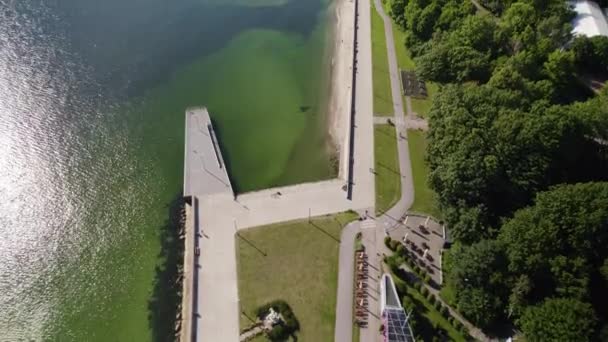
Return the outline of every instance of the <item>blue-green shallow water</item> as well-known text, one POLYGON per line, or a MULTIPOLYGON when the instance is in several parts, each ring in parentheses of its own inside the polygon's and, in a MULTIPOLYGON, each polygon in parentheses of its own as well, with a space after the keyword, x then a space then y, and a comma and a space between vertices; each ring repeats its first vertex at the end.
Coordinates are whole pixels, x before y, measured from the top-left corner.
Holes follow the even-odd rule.
POLYGON ((330 160, 323 107, 328 88, 323 76, 326 70, 326 34, 330 26, 328 3, 323 0, 56 0, 52 1, 0 0, 0 341, 136 341, 165 340, 171 327, 166 327, 172 307, 165 283, 174 268, 171 239, 171 206, 179 196, 182 180, 184 111, 187 106, 208 105, 216 123, 235 184, 240 191, 331 177, 334 173, 330 160))

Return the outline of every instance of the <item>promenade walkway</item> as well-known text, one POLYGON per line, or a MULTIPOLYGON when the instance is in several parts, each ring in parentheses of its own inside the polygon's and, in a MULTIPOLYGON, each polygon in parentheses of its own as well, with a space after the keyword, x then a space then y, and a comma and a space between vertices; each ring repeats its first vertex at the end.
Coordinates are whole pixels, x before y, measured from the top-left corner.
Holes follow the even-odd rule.
MULTIPOLYGON (((394 116, 384 119, 373 118, 374 123, 380 124, 389 118, 394 124, 398 138, 403 136, 403 139, 397 139, 397 148, 401 178, 401 196, 397 203, 381 216, 375 219, 376 224, 373 229, 362 230, 365 246, 370 257, 368 261, 371 269, 377 269, 380 276, 382 259, 377 255, 384 249, 383 241, 385 228, 390 227, 407 211, 414 201, 414 191, 411 166, 407 138, 407 124, 405 120, 400 81, 391 22, 389 17, 385 14, 380 0, 373 0, 376 9, 384 21, 392 99, 394 116)), ((352 285, 346 284, 348 274, 352 274, 352 267, 354 251, 349 242, 343 242, 341 246, 336 323, 336 341, 352 341, 352 308, 350 312, 344 308, 353 306, 352 285), (341 269, 344 264, 346 269, 341 269), (341 260, 348 257, 348 260, 341 260)), ((373 342, 381 340, 378 331, 380 323, 378 301, 373 296, 373 292, 380 294, 380 281, 370 279, 370 290, 372 294, 369 299, 370 318, 368 327, 360 331, 360 340, 364 342, 373 342)), ((371 37, 370 8, 366 0, 361 0, 360 25, 366 27, 365 37, 371 37)), ((407 113, 412 116, 411 104, 407 101, 407 113)), ((375 213, 371 209, 369 213, 375 213)))

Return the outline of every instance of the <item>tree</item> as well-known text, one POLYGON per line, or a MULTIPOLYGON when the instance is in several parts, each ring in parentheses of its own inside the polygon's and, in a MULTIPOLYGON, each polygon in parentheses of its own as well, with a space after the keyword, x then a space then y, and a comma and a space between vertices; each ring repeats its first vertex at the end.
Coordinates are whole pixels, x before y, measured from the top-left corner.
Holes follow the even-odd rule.
POLYGON ((570 51, 566 52, 564 51, 556 50, 549 54, 548 59, 544 64, 544 72, 550 80, 554 82, 555 85, 563 86, 572 81, 574 69, 574 53, 570 51))
POLYGON ((572 42, 570 46, 573 53, 575 62, 578 67, 590 72, 608 72, 608 37, 604 36, 595 36, 590 38, 585 36, 577 36, 572 42))
POLYGON ((390 14, 395 21, 400 27, 404 27, 405 25, 405 19, 404 14, 407 3, 405 0, 391 0, 390 3, 390 14))
POLYGON ((590 304, 571 299, 560 298, 558 299, 547 299, 542 304, 530 307, 526 309, 519 322, 527 341, 533 342, 538 341, 591 341, 593 336, 596 322, 596 316, 590 304))
POLYGON ((516 274, 526 274, 534 284, 543 284, 542 291, 536 291, 536 297, 557 295, 581 298, 586 296, 592 265, 599 265, 607 255, 603 247, 608 240, 608 183, 599 182, 557 186, 549 191, 539 193, 533 206, 517 211, 512 219, 504 223, 499 236, 509 260, 509 271, 516 274))
POLYGON ((452 264, 448 275, 450 282, 456 291, 456 301, 460 310, 468 317, 481 326, 487 326, 499 318, 504 311, 504 305, 507 294, 505 284, 507 280, 507 261, 500 243, 494 240, 484 240, 473 245, 454 250, 451 257, 452 264))
POLYGON ((461 25, 454 32, 452 36, 457 43, 455 45, 467 46, 481 52, 489 52, 496 53, 498 46, 497 26, 495 21, 489 16, 468 16, 463 20, 461 25))
POLYGON ((608 258, 606 258, 600 268, 600 273, 606 282, 607 285, 608 283, 608 258))
POLYGON ((501 231, 500 240, 510 247, 506 250, 509 257, 511 269, 524 273, 547 267, 549 259, 560 255, 573 256, 581 256, 587 258, 595 258, 600 255, 601 247, 608 239, 608 183, 603 182, 556 186, 549 191, 538 193, 534 206, 516 212, 513 218, 504 224, 501 231))
POLYGON ((481 289, 475 288, 465 288, 459 292, 457 303, 458 310, 475 324, 481 327, 487 327, 496 321, 500 314, 500 309, 501 305, 499 299, 481 289))
POLYGON ((511 293, 509 297, 508 313, 508 317, 514 316, 519 317, 524 309, 528 304, 526 299, 529 294, 531 290, 531 285, 530 280, 528 276, 524 274, 519 276, 515 282, 511 290, 511 293))
POLYGON ((452 285, 457 289, 468 287, 481 288, 485 288, 491 290, 505 281, 504 275, 507 269, 507 260, 503 250, 503 246, 497 240, 483 240, 477 243, 455 250, 452 255, 452 263, 449 275, 452 285))

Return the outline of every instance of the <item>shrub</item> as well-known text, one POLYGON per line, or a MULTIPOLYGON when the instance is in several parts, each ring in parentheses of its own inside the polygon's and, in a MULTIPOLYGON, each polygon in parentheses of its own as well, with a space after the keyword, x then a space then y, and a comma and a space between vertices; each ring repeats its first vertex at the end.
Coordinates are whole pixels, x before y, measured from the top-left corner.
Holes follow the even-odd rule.
POLYGON ((420 292, 422 288, 422 284, 420 282, 416 281, 415 280, 413 287, 419 292, 420 292))
POLYGON ((256 309, 256 314, 258 318, 263 319, 269 311, 271 307, 282 315, 284 322, 281 324, 274 327, 267 335, 271 341, 283 341, 300 329, 300 325, 291 308, 284 300, 276 300, 261 306, 256 309))
POLYGON ((415 305, 413 301, 408 295, 404 296, 402 300, 402 304, 403 308, 407 311, 413 310, 415 307, 415 305))
POLYGON ((440 313, 445 317, 453 318, 449 315, 449 308, 448 310, 447 306, 441 306, 440 313))
POLYGON ((430 299, 434 297, 434 296, 430 291, 426 296, 427 300, 430 301, 432 300, 430 299))
POLYGON ((450 316, 447 318, 449 324, 453 326, 455 325, 454 322, 454 317, 450 316))
POLYGON ((463 326, 461 322, 455 319, 453 319, 453 323, 454 327, 459 331, 462 331, 462 328, 463 326))
POLYGON ((426 297, 427 296, 429 292, 427 288, 426 287, 422 287, 420 292, 421 292, 422 295, 426 297))
POLYGON ((290 334, 286 326, 280 324, 273 327, 272 330, 267 333, 267 336, 270 341, 284 341, 288 339, 290 335, 290 334))
POLYGON ((443 306, 440 300, 436 300, 436 303, 435 301, 434 305, 437 310, 437 311, 441 311, 442 306, 443 306))
POLYGON ((400 245, 400 242, 396 240, 393 240, 391 239, 389 248, 393 251, 396 251, 397 247, 400 245))
POLYGON ((404 256, 405 254, 405 248, 403 244, 399 244, 396 248, 396 252, 401 256, 404 256))
POLYGON ((414 271, 416 274, 420 274, 420 267, 418 265, 414 265, 414 271))
POLYGON ((428 299, 431 304, 435 304, 436 300, 436 297, 434 295, 430 294, 429 293, 428 299))
POLYGON ((390 236, 386 236, 384 239, 384 241, 385 245, 389 248, 391 248, 391 247, 390 243, 392 239, 391 238, 390 236))
POLYGON ((427 274, 425 274, 424 277, 424 282, 427 284, 429 284, 431 279, 429 275, 427 274))

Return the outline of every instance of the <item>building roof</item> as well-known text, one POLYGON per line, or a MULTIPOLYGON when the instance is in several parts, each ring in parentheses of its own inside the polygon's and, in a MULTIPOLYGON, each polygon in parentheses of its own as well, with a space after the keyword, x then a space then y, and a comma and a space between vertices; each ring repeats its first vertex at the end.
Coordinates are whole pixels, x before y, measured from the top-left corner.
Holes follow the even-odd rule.
POLYGON ((387 342, 414 342, 413 334, 408 322, 409 316, 408 317, 402 308, 386 308, 383 314, 383 318, 385 327, 384 335, 387 342))
POLYGON ((384 327, 384 341, 389 342, 415 342, 413 334, 408 322, 409 317, 405 312, 401 305, 396 289, 391 276, 385 273, 382 278, 381 289, 381 308, 382 320, 384 327))
POLYGON ((572 22, 573 28, 573 33, 576 35, 583 35, 589 37, 597 36, 599 35, 608 36, 608 20, 605 13, 601 9, 598 4, 592 1, 584 0, 577 1, 571 1, 570 3, 576 13, 576 16, 572 22))

